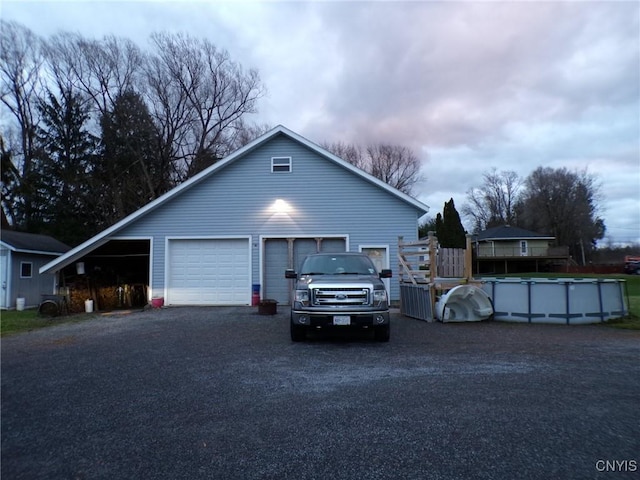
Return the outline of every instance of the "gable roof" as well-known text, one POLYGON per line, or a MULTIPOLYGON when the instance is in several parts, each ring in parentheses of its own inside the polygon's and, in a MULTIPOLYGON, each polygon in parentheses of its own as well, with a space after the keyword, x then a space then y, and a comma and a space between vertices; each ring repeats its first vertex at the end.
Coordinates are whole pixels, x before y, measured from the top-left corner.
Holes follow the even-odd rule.
POLYGON ((60 255, 71 250, 71 247, 50 236, 37 234, 12 231, 3 229, 0 234, 0 243, 11 251, 26 253, 50 255, 60 255))
POLYGON ((382 189, 413 207, 422 215, 428 212, 428 206, 347 162, 331 153, 314 143, 281 125, 279 125, 191 178, 187 180, 95 236, 40 269, 40 273, 47 273, 58 270, 80 258, 90 251, 107 242, 109 237, 138 219, 166 203, 184 191, 198 184, 261 146, 279 135, 283 135, 303 145, 323 157, 382 189))
POLYGON ((553 240, 555 237, 530 231, 525 229, 508 225, 503 225, 496 227, 490 228, 479 233, 475 237, 474 241, 516 240, 537 239, 540 240, 553 240))

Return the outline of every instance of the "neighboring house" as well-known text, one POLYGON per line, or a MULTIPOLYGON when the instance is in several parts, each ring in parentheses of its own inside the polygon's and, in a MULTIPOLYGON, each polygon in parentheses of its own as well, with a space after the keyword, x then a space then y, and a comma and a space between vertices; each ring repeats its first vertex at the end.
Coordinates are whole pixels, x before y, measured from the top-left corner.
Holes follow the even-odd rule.
POLYGON ((49 236, 18 232, 3 229, 0 233, 0 309, 16 308, 16 297, 24 298, 26 307, 33 307, 39 305, 43 294, 54 294, 55 282, 55 276, 51 274, 40 274, 38 269, 64 253, 69 251, 71 247, 49 236))
MULTIPOLYGON (((284 127, 278 126, 252 142, 41 269, 43 273, 60 273, 61 282, 74 276, 74 262, 83 262, 87 273, 117 288, 119 282, 145 282, 149 299, 163 296, 165 305, 251 305, 253 291, 259 288, 261 298, 289 304, 290 282, 284 276, 285 268, 298 268, 304 255, 314 252, 362 251, 370 255, 379 268, 391 268, 397 273, 397 238, 402 235, 407 241, 417 239, 418 219, 428 211, 427 206, 350 164, 284 127)), ((399 299, 398 282, 389 282, 392 301, 399 299)))
POLYGON ((474 262, 476 274, 497 274, 535 272, 546 271, 554 264, 560 263, 564 264, 569 260, 568 247, 552 247, 555 237, 529 231, 521 228, 505 225, 491 228, 474 235, 474 262))

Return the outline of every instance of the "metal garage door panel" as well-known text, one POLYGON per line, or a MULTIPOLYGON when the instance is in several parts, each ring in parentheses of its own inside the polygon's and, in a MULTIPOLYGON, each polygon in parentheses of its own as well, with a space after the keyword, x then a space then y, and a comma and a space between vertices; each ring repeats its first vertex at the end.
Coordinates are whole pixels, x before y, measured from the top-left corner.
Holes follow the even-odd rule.
POLYGON ((265 242, 265 270, 264 274, 265 284, 263 287, 263 298, 273 299, 282 304, 290 304, 289 297, 288 282, 284 277, 284 273, 288 266, 288 243, 286 239, 267 239, 265 242))
POLYGON ((250 304, 250 266, 248 239, 182 239, 171 241, 169 249, 169 273, 167 303, 174 305, 231 305, 250 304))
POLYGON ((299 272, 302 262, 306 256, 313 253, 317 253, 317 241, 312 238, 303 238, 301 239, 296 239, 294 242, 294 265, 289 268, 293 268, 299 272))
MULTIPOLYGON (((263 298, 275 299, 281 304, 290 304, 290 295, 293 281, 285 279, 284 274, 285 269, 292 268, 299 270, 302 261, 306 255, 317 252, 317 240, 313 238, 296 238, 293 243, 293 265, 289 265, 288 239, 266 239, 265 244, 265 265, 263 293, 263 298)), ((320 252, 344 252, 346 245, 345 238, 330 238, 322 240, 320 252)))

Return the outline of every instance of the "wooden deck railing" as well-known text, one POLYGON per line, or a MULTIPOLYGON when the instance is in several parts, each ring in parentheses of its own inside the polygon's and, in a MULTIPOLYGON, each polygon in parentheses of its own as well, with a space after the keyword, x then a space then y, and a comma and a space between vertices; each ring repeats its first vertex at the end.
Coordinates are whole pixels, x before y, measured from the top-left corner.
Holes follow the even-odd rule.
POLYGON ((404 242, 403 237, 398 238, 399 279, 401 291, 401 310, 403 314, 425 320, 432 320, 437 293, 472 281, 472 256, 471 235, 466 235, 466 249, 446 248, 441 248, 434 233, 430 231, 426 239, 414 242, 404 242), (416 291, 416 287, 422 290, 422 293, 416 291))
POLYGON ((523 253, 518 246, 509 247, 503 246, 496 246, 494 250, 490 245, 480 245, 477 252, 477 258, 497 258, 538 257, 569 257, 569 247, 528 247, 527 251, 523 253))

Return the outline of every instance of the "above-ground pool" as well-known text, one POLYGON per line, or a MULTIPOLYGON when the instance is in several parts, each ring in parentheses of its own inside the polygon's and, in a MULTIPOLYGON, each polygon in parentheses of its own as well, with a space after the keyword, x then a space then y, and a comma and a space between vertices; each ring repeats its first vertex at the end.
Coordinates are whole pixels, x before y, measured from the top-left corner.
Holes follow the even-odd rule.
POLYGON ((562 278, 537 278, 483 277, 481 280, 483 289, 492 300, 494 309, 494 319, 521 322, 571 324, 581 324, 602 322, 627 315, 628 309, 625 292, 625 280, 616 279, 562 278))

